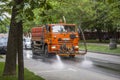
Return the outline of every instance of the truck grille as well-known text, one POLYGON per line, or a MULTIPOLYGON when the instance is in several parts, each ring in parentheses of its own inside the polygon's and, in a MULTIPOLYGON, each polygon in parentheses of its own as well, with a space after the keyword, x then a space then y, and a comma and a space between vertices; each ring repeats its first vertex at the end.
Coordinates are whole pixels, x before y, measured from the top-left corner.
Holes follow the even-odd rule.
POLYGON ((73 42, 74 41, 70 40, 62 40, 57 42, 60 44, 64 44, 62 43, 69 44, 73 42))

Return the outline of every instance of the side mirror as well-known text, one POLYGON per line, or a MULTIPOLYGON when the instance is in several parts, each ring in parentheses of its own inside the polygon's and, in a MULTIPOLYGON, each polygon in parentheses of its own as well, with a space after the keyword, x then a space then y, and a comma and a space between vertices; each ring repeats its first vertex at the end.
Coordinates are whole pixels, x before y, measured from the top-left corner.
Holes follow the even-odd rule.
POLYGON ((45 26, 47 31, 48 33, 50 31, 50 27, 48 25, 45 26))

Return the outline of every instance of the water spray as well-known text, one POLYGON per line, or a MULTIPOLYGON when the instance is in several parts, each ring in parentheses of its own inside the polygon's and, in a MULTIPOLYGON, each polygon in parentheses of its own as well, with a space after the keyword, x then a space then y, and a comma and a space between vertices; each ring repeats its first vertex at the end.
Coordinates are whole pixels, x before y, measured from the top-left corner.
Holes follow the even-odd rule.
POLYGON ((64 67, 64 65, 59 55, 56 55, 57 60, 56 61, 53 67, 57 69, 63 69, 64 67))
POLYGON ((85 54, 84 59, 81 64, 82 67, 89 68, 93 66, 93 62, 87 59, 86 56, 85 54))

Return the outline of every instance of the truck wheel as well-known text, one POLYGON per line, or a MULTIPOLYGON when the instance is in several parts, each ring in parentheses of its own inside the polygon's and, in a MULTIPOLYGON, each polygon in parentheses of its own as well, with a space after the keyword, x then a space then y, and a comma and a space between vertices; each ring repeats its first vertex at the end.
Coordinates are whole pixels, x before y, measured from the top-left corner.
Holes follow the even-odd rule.
POLYGON ((75 58, 75 55, 69 55, 70 58, 75 58))
POLYGON ((32 50, 33 56, 35 53, 35 51, 33 47, 32 50))
POLYGON ((25 44, 25 50, 27 50, 27 46, 25 44))
POLYGON ((44 51, 45 57, 49 57, 48 48, 48 46, 45 46, 45 50, 44 51))

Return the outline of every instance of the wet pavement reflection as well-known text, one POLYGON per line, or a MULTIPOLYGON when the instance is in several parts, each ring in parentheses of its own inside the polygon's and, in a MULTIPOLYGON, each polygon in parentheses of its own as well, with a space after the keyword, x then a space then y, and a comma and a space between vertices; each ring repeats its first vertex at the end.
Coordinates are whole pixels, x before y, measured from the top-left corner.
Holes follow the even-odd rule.
POLYGON ((23 52, 25 52, 25 57, 28 59, 32 59, 33 55, 31 51, 29 50, 23 52))
MULTIPOLYGON (((34 60, 39 62, 43 62, 41 63, 46 65, 44 66, 50 66, 48 67, 56 70, 64 70, 66 69, 72 71, 76 71, 76 69, 81 69, 79 68, 85 69, 87 70, 96 72, 111 76, 115 77, 120 78, 119 76, 120 74, 119 70, 117 73, 115 70, 111 70, 103 67, 97 66, 96 63, 99 63, 94 61, 93 60, 86 56, 77 56, 74 58, 65 57, 61 57, 57 55, 49 58, 45 58, 44 56, 37 55, 33 55, 31 50, 24 50, 24 59, 27 60, 31 60, 29 59, 34 60)), ((41 66, 40 64, 37 65, 41 66)), ((100 64, 102 64, 101 62, 100 64)))

